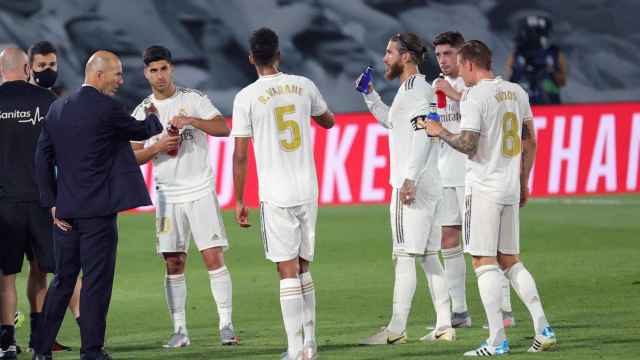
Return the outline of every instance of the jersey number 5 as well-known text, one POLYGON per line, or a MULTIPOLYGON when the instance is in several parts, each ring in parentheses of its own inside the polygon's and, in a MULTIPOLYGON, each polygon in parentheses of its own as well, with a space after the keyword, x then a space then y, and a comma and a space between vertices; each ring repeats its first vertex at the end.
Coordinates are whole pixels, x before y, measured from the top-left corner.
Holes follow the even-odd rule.
POLYGON ((521 153, 521 141, 519 129, 517 115, 513 112, 506 112, 502 119, 502 128, 503 132, 502 141, 502 145, 501 149, 504 156, 509 157, 514 157, 521 153))
POLYGON ((285 115, 295 113, 295 105, 291 105, 281 106, 274 109, 278 130, 280 134, 286 137, 286 133, 290 131, 290 139, 284 138, 280 140, 280 147, 286 152, 294 151, 301 146, 301 132, 299 124, 294 120, 285 120, 285 115))

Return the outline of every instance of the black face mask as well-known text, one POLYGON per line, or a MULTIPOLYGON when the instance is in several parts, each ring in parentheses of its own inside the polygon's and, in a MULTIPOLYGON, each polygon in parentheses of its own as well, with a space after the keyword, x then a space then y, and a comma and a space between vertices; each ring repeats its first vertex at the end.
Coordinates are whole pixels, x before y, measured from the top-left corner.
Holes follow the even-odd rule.
POLYGON ((33 77, 36 84, 42 87, 47 88, 51 88, 55 84, 57 77, 57 72, 52 69, 47 69, 39 72, 33 71, 33 77))

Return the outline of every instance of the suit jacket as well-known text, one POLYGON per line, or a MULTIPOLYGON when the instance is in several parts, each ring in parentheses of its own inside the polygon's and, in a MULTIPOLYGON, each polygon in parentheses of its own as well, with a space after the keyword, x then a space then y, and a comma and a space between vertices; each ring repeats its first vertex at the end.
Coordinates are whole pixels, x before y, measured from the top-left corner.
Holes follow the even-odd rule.
POLYGON ((45 207, 56 207, 56 216, 60 218, 81 218, 107 216, 127 209, 151 204, 143 178, 130 144, 131 140, 144 140, 162 131, 162 126, 156 115, 150 115, 143 121, 138 121, 125 112, 121 105, 112 98, 101 93, 91 86, 83 86, 76 92, 67 97, 56 100, 51 106, 46 116, 37 146, 35 158, 37 183, 39 188, 41 205, 45 207))

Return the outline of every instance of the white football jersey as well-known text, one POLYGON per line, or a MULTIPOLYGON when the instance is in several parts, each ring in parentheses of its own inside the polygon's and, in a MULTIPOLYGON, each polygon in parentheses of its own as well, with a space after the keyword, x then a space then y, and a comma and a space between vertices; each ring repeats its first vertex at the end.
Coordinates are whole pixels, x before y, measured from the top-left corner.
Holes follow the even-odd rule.
POLYGON ((382 101, 378 93, 374 92, 365 95, 365 102, 370 110, 380 123, 389 128, 390 178, 389 182, 393 188, 400 188, 405 179, 417 180, 420 176, 427 176, 430 182, 429 188, 433 188, 435 192, 441 193, 441 183, 438 168, 438 142, 437 138, 428 137, 423 129, 415 131, 411 123, 412 119, 420 115, 426 115, 429 111, 429 105, 434 99, 434 92, 432 88, 427 82, 424 75, 416 74, 405 80, 401 85, 392 103, 391 107, 387 107, 382 101))
POLYGON ((239 92, 234 99, 231 136, 236 137, 252 137, 256 161, 260 200, 281 207, 291 207, 317 201, 318 189, 311 132, 311 116, 319 116, 328 111, 327 105, 315 84, 305 77, 281 73, 272 75, 262 76, 239 92))
POLYGON ((488 80, 482 80, 467 90, 463 96, 461 104, 461 130, 475 131, 480 133, 479 143, 476 153, 467 160, 466 186, 482 192, 501 204, 518 204, 520 195, 521 149, 522 151, 521 135, 523 122, 532 119, 532 113, 527 93, 517 84, 497 78, 488 80))
MULTIPOLYGON (((193 201, 215 191, 215 183, 208 148, 208 136, 205 132, 189 125, 180 130, 181 142, 177 156, 173 157, 164 152, 157 154, 153 159, 153 172, 158 200, 169 203, 186 202, 193 201)), ((159 100, 152 94, 143 100, 135 109, 132 115, 139 120, 145 120, 144 110, 151 102, 157 108, 161 122, 165 128, 163 132, 147 140, 147 146, 157 142, 169 126, 169 121, 175 116, 181 115, 195 117, 207 120, 221 114, 206 95, 196 90, 177 87, 175 92, 170 98, 159 100)))
MULTIPOLYGON (((456 150, 449 145, 445 141, 440 141, 440 151, 438 164, 443 187, 460 187, 464 186, 465 180, 465 166, 467 155, 456 150)), ((444 128, 454 134, 459 134, 461 117, 460 112, 460 102, 447 97, 447 104, 445 109, 440 111, 441 122, 444 128)), ((454 78, 445 75, 445 81, 449 82, 456 91, 463 92, 467 89, 461 76, 454 78)))

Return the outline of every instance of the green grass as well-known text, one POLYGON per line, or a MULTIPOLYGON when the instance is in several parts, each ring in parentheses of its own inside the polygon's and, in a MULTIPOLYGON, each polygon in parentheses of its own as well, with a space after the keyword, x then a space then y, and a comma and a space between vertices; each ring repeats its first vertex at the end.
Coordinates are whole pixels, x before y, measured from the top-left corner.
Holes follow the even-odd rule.
MULTIPOLYGON (((534 201, 521 211, 522 253, 525 264, 535 277, 550 321, 555 328, 559 342, 555 351, 540 355, 526 353, 533 332, 528 313, 514 294, 512 300, 518 326, 508 331, 512 352, 510 359, 542 357, 546 359, 639 359, 640 350, 640 196, 602 198, 605 202, 534 201)), ((242 343, 239 347, 223 347, 218 344, 217 315, 210 291, 206 272, 197 252, 191 251, 187 274, 188 294, 188 321, 192 347, 166 352, 160 345, 169 338, 172 329, 166 309, 163 287, 163 262, 154 253, 153 218, 150 214, 121 216, 118 266, 108 323, 107 348, 116 359, 277 359, 286 346, 280 315, 277 274, 274 265, 264 259, 254 210, 251 214, 255 226, 243 231, 232 222, 232 212, 225 212, 224 216, 232 246, 225 256, 232 275, 234 288, 234 322, 242 343)), ((468 300, 475 327, 458 331, 458 342, 447 344, 423 344, 416 340, 426 332, 425 326, 434 322, 434 315, 421 271, 408 329, 410 343, 398 346, 360 347, 355 345, 359 339, 371 334, 388 321, 391 309, 393 278, 389 239, 388 210, 386 206, 320 208, 318 221, 316 259, 312 269, 317 293, 317 331, 322 359, 457 359, 465 351, 476 347, 488 334, 481 327, 484 317, 473 272, 468 270, 468 300)), ((62 342, 79 349, 79 330, 69 315, 58 338, 62 342)), ((20 308, 27 311, 23 274, 19 279, 20 308)), ((18 344, 26 345, 28 325, 18 330, 18 344)), ((78 352, 56 355, 56 359, 78 359, 78 352)))

